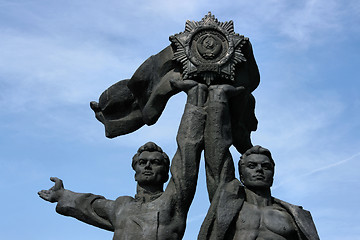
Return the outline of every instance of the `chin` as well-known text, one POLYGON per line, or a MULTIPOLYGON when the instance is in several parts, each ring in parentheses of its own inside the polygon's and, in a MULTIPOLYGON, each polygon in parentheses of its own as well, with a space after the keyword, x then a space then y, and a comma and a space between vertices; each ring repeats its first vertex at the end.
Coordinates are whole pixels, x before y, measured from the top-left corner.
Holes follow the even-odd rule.
POLYGON ((271 187, 273 185, 269 183, 259 182, 258 182, 256 183, 246 184, 245 186, 248 188, 264 189, 267 189, 271 187))
POLYGON ((139 184, 150 185, 156 185, 163 184, 161 180, 160 182, 158 179, 151 177, 149 178, 144 178, 140 179, 137 181, 139 184))
POLYGON ((141 183, 152 184, 156 184, 156 181, 152 178, 147 178, 143 179, 140 181, 141 183))

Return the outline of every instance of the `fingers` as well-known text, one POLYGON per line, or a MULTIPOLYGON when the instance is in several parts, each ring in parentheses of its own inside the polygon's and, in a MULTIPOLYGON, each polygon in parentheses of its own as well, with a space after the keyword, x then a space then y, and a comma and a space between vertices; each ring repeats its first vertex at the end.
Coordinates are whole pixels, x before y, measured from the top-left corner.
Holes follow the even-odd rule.
POLYGON ((199 90, 200 89, 203 91, 207 91, 208 89, 207 85, 200 83, 198 83, 199 90))
POLYGON ((171 78, 170 83, 172 86, 173 87, 182 91, 188 92, 187 91, 190 89, 198 85, 198 82, 197 82, 193 80, 188 80, 176 79, 172 79, 171 78))
POLYGON ((49 196, 50 192, 49 190, 42 190, 38 192, 39 197, 47 201, 48 201, 50 200, 49 196))
POLYGON ((207 100, 208 90, 208 89, 207 85, 203 84, 198 84, 197 91, 198 91, 197 94, 198 94, 197 99, 197 106, 201 106, 201 107, 205 105, 207 100))
POLYGON ((53 188, 50 189, 54 190, 57 190, 63 188, 64 188, 62 180, 56 177, 50 177, 50 180, 53 182, 55 182, 55 184, 53 188))
POLYGON ((50 179, 51 181, 56 183, 56 181, 60 180, 56 177, 50 177, 50 179))
POLYGON ((245 87, 241 86, 237 87, 227 84, 213 85, 208 86, 206 85, 190 79, 170 79, 170 83, 172 87, 178 90, 186 92, 188 96, 188 103, 198 106, 202 106, 206 105, 207 98, 208 94, 210 101, 217 101, 226 102, 231 98, 235 96, 240 94, 245 91, 245 87))
POLYGON ((223 93, 228 97, 226 98, 230 98, 234 96, 238 95, 243 92, 245 91, 245 87, 242 86, 236 87, 233 86, 228 84, 224 84, 222 85, 213 85, 209 87, 209 91, 216 92, 218 93, 216 94, 223 94, 223 93))
POLYGON ((91 101, 90 104, 91 109, 95 112, 95 113, 100 111, 101 110, 98 103, 95 101, 91 101))
POLYGON ((232 89, 228 92, 228 96, 231 97, 238 95, 243 92, 245 91, 245 87, 241 86, 239 87, 237 87, 232 89))
POLYGON ((238 86, 240 87, 236 87, 237 92, 238 91, 242 91, 241 92, 245 90, 245 87, 243 86, 238 86))
POLYGON ((43 195, 48 194, 51 192, 48 190, 42 190, 38 192, 39 195, 43 195))

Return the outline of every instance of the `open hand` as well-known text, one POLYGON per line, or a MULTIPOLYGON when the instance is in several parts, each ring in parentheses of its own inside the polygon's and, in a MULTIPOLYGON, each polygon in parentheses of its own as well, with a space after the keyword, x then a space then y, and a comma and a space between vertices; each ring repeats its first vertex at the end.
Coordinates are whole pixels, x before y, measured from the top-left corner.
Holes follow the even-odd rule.
POLYGON ((48 190, 42 190, 38 192, 38 195, 43 199, 50 202, 58 202, 61 197, 62 197, 64 190, 64 188, 62 180, 56 177, 51 177, 50 180, 56 184, 51 188, 48 190))

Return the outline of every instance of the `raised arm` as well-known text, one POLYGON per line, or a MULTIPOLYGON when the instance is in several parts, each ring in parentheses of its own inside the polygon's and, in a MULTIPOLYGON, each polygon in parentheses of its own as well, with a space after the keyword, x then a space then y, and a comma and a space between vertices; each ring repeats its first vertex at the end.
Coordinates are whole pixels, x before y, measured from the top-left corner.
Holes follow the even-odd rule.
POLYGON ((233 142, 232 140, 231 123, 229 108, 229 99, 234 96, 241 94, 245 88, 239 87, 236 88, 230 85, 214 85, 209 87, 209 92, 207 104, 207 116, 204 137, 205 145, 205 149, 204 153, 205 157, 205 162, 207 185, 210 203, 218 187, 221 182, 229 182, 235 178, 235 174, 233 160, 229 149, 233 142))
POLYGON ((186 92, 188 96, 187 101, 178 132, 177 138, 178 148, 176 153, 172 161, 171 170, 172 176, 164 194, 166 194, 172 198, 176 204, 175 208, 185 214, 187 213, 195 193, 198 175, 200 159, 204 144, 203 139, 205 120, 205 111, 203 108, 206 98, 207 90, 206 86, 190 80, 172 81, 173 86, 186 92))
POLYGON ((76 193, 71 191, 64 188, 63 183, 61 179, 55 177, 51 177, 50 180, 56 184, 48 190, 42 190, 37 193, 43 199, 52 203, 57 202, 56 211, 60 214, 73 217, 79 220, 97 227, 105 229, 111 231, 115 231, 112 225, 110 219, 114 210, 114 201, 108 200, 101 196, 88 193, 76 193))

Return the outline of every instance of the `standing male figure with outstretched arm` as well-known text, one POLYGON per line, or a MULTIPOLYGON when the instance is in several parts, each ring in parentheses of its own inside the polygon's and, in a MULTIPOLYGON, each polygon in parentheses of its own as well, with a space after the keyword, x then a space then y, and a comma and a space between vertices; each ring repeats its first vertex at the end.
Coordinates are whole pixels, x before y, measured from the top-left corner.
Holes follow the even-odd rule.
POLYGON ((62 181, 57 178, 50 178, 56 185, 48 190, 39 191, 39 196, 45 200, 52 202, 57 202, 56 211, 63 215, 74 217, 83 222, 114 232, 113 240, 167 240, 181 240, 185 230, 187 214, 195 193, 199 167, 200 156, 204 146, 203 138, 206 113, 203 108, 207 96, 207 89, 205 85, 190 80, 172 81, 172 86, 186 92, 188 96, 186 105, 177 136, 178 148, 171 165, 171 178, 164 192, 163 185, 168 180, 168 162, 167 157, 157 145, 150 142, 141 147, 134 157, 132 165, 136 173, 134 178, 137 182, 137 193, 135 197, 125 196, 120 197, 115 200, 108 200, 101 196, 92 194, 77 193, 64 189, 62 181))

